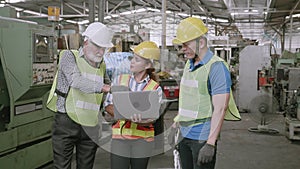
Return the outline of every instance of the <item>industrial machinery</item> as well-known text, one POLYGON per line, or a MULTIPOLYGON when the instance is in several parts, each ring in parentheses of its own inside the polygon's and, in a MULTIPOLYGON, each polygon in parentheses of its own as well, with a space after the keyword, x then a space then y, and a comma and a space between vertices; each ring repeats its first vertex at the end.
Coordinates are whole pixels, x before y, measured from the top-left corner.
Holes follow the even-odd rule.
POLYGON ((286 136, 288 139, 295 140, 300 140, 300 88, 297 89, 299 90, 294 90, 294 92, 292 92, 292 98, 291 96, 285 110, 286 114, 285 122, 286 136), (296 118, 295 116, 296 114, 296 118))
POLYGON ((239 66, 238 97, 238 104, 240 112, 249 112, 249 116, 256 122, 260 124, 256 127, 250 127, 248 130, 251 132, 257 132, 261 133, 276 134, 280 131, 268 127, 268 124, 272 122, 278 115, 279 110, 278 105, 278 100, 273 96, 274 84, 274 62, 271 55, 270 50, 270 45, 264 46, 248 46, 243 49, 240 54, 239 66))
POLYGON ((52 160, 51 131, 53 120, 53 113, 46 109, 45 104, 48 92, 51 87, 55 73, 56 67, 57 45, 55 32, 53 28, 39 25, 35 23, 11 18, 0 17, 0 110, 0 168, 29 169, 36 168, 52 160))
POLYGON ((300 58, 300 53, 293 53, 288 51, 284 51, 280 58, 277 59, 276 65, 274 91, 274 95, 279 102, 280 109, 284 112, 285 118, 285 128, 287 138, 293 140, 300 140, 300 58))
MULTIPOLYGON (((300 86, 300 62, 297 57, 299 55, 289 52, 283 52, 281 58, 278 58, 276 63, 275 80, 274 96, 278 99, 280 108, 283 112, 287 107, 290 101, 289 101, 293 96, 293 92, 299 88, 300 86)), ((290 112, 288 113, 290 115, 295 118, 297 114, 290 112)))
POLYGON ((239 60, 239 64, 238 89, 238 95, 237 104, 240 112, 247 112, 250 107, 249 105, 252 99, 259 95, 264 94, 268 94, 272 93, 272 85, 270 85, 272 80, 272 76, 271 65, 270 46, 266 45, 267 46, 255 46, 251 45, 246 47, 240 52, 239 60))

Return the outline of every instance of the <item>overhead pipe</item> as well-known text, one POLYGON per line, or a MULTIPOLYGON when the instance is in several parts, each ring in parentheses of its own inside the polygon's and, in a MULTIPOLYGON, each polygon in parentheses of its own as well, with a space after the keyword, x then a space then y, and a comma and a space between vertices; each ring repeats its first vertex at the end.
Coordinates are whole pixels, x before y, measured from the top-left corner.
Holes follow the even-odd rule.
POLYGON ((89 23, 91 23, 95 21, 95 4, 94 0, 89 0, 89 23))
POLYGON ((162 29, 161 44, 161 49, 166 49, 166 6, 167 0, 162 0, 162 29))
POLYGON ((104 18, 105 4, 105 0, 99 0, 98 9, 98 21, 102 23, 104 22, 104 18))

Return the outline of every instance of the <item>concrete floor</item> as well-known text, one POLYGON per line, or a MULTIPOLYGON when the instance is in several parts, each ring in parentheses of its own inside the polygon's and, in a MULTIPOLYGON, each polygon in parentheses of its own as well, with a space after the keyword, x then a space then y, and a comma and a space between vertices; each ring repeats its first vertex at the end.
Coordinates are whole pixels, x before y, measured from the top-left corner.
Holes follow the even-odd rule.
MULTIPOLYGON (((249 132, 248 127, 256 127, 257 125, 249 115, 248 113, 242 113, 242 121, 234 122, 225 121, 222 130, 221 136, 218 145, 217 160, 216 169, 293 169, 300 168, 300 162, 299 158, 300 150, 300 141, 295 140, 293 141, 288 139, 285 135, 285 121, 283 115, 274 115, 278 117, 270 124, 270 127, 278 130, 280 134, 273 135, 249 132)), ((171 147, 165 146, 165 152, 150 158, 148 169, 169 169, 173 168, 173 157, 172 150, 168 150, 171 147)), ((110 164, 109 154, 106 150, 109 148, 109 144, 104 144, 97 152, 94 169, 110 169, 110 164)), ((167 111, 164 119, 165 123, 165 128, 169 127, 172 119, 177 111, 167 111)), ((76 168, 74 163, 72 168, 76 168)), ((50 164, 45 169, 52 165, 50 164)))

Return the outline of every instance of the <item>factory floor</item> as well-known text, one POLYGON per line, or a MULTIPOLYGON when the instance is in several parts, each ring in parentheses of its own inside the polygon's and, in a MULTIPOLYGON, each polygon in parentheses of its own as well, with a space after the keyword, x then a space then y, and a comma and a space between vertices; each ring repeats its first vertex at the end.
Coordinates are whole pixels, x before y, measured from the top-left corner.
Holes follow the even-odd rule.
MULTIPOLYGON (((218 143, 217 162, 215 169, 292 169, 299 168, 300 164, 299 156, 300 152, 300 141, 296 140, 289 140, 286 136, 285 119, 282 114, 274 115, 276 118, 270 123, 269 127, 279 130, 279 134, 274 135, 250 132, 248 130, 249 127, 256 127, 258 124, 253 119, 249 113, 241 113, 242 121, 235 122, 225 121, 222 128, 222 132, 218 143)), ((164 152, 157 155, 151 158, 148 167, 150 169, 169 169, 174 168, 173 153, 169 146, 164 146, 164 152)), ((95 160, 94 169, 110 169, 110 161, 109 154, 106 150, 109 148, 109 144, 103 144, 102 148, 99 148, 95 160)), ((164 117, 165 128, 169 127, 176 111, 167 111, 164 117)), ((75 162, 73 162, 73 168, 75 168, 75 162)), ((49 168, 50 164, 43 169, 49 168)), ((105 131, 104 136, 105 138, 105 131)))

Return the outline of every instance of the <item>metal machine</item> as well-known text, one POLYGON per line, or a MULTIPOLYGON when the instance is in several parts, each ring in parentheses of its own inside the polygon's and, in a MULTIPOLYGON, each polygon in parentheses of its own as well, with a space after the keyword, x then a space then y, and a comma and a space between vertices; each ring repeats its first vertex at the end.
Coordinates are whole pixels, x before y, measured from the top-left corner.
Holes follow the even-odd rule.
POLYGON ((284 113, 285 117, 285 128, 287 138, 291 140, 300 140, 300 61, 299 59, 300 53, 293 53, 286 51, 284 51, 281 57, 277 59, 276 66, 276 72, 275 81, 274 96, 276 97, 280 104, 279 104, 281 109, 284 113))
POLYGON ((56 57, 57 49, 56 34, 53 28, 42 26, 32 22, 25 21, 4 17, 0 17, 0 164, 1 168, 16 168, 29 169, 36 168, 52 160, 51 131, 53 120, 53 113, 46 109, 45 104, 47 96, 54 78, 56 67, 56 57))
POLYGON ((255 46, 251 45, 246 47, 240 52, 239 61, 239 66, 238 89, 238 97, 237 101, 238 103, 238 107, 241 112, 248 111, 250 107, 249 105, 252 99, 259 95, 264 94, 272 93, 272 88, 267 84, 270 84, 269 79, 270 81, 269 75, 271 72, 269 71, 271 66, 270 46, 255 46))
MULTIPOLYGON (((299 67, 300 62, 297 57, 299 55, 288 52, 283 52, 282 56, 277 60, 276 64, 275 83, 274 96, 278 99, 280 108, 282 110, 286 110, 289 106, 295 91, 299 90, 300 84, 300 65, 299 67)), ((288 111, 290 112, 286 112, 292 116, 292 117, 296 118, 296 113, 294 112, 288 111)))

